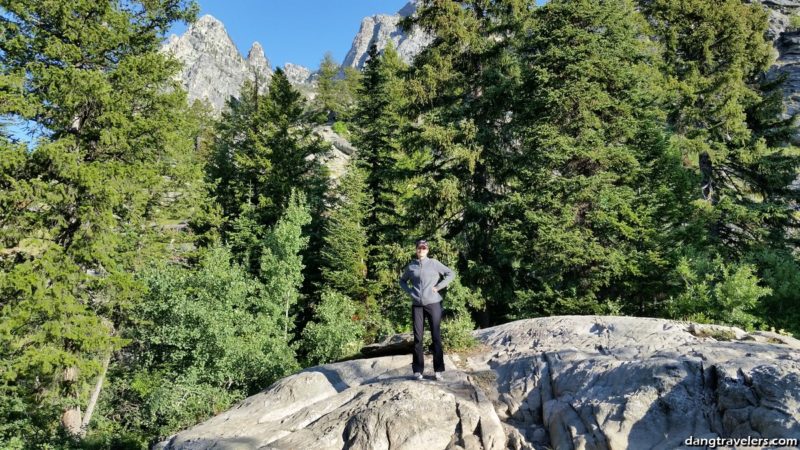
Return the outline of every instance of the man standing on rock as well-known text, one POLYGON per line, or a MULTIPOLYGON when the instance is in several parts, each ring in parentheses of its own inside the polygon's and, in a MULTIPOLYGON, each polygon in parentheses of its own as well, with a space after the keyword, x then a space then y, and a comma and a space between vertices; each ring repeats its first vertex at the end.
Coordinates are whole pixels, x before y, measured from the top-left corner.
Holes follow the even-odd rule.
POLYGON ((421 239, 416 242, 416 253, 417 259, 411 261, 406 267, 400 279, 400 286, 412 297, 412 316, 414 336, 414 348, 412 364, 413 377, 418 380, 423 380, 424 361, 423 346, 424 318, 427 317, 431 331, 432 338, 434 371, 436 380, 441 380, 444 369, 444 363, 440 327, 442 311, 440 290, 445 288, 455 277, 455 272, 435 259, 426 257, 429 249, 427 240, 421 239))

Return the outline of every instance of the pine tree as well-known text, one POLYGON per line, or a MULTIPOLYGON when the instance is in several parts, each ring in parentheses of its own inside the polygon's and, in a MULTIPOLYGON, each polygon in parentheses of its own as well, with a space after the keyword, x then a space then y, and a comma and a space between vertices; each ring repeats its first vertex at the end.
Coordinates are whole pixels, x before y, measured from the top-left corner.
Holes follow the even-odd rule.
POLYGON ((340 102, 337 76, 339 73, 340 68, 333 58, 332 54, 328 51, 324 56, 320 64, 319 75, 317 81, 317 94, 315 98, 316 107, 320 113, 320 118, 322 122, 334 121, 342 106, 340 102))
POLYGON ((0 233, 0 295, 3 299, 0 323, 0 356, 4 361, 1 386, 3 401, 0 422, 6 424, 1 439, 9 443, 22 434, 30 438, 26 445, 34 446, 55 437, 59 416, 71 433, 84 434, 96 396, 88 398, 91 387, 102 386, 104 371, 112 352, 125 343, 117 334, 142 290, 130 274, 159 252, 151 247, 162 203, 180 166, 181 154, 192 149, 182 118, 186 96, 171 79, 179 65, 158 52, 162 36, 173 21, 193 18, 196 8, 179 1, 117 2, 82 0, 42 2, 30 1, 3 2, 0 28, 3 80, 25 77, 25 84, 4 93, 3 112, 34 123, 44 134, 29 151, 2 145, 4 197, 0 233))
MULTIPOLYGON (((672 99, 669 110, 669 124, 674 131, 673 141, 681 150, 689 168, 700 171, 685 222, 694 225, 686 230, 692 233, 682 238, 685 250, 681 256, 698 275, 705 275, 722 283, 728 272, 740 273, 755 264, 757 277, 740 277, 742 291, 760 289, 762 276, 772 291, 747 312, 760 315, 759 322, 792 329, 800 312, 796 296, 788 295, 787 286, 798 286, 800 267, 796 256, 798 219, 794 210, 800 193, 790 187, 800 168, 800 159, 795 148, 788 145, 795 128, 794 117, 783 119, 782 79, 764 75, 773 62, 772 43, 767 40, 768 14, 761 4, 726 0, 714 2, 649 0, 639 2, 665 49, 664 73, 670 78, 672 99), (705 261, 725 260, 730 267, 722 265, 708 274, 705 261)), ((713 311, 724 316, 729 311, 713 311)))
POLYGON ((317 120, 322 123, 328 122, 333 123, 345 123, 350 120, 356 106, 356 99, 360 84, 361 74, 358 69, 351 67, 342 67, 335 62, 331 53, 327 52, 321 61, 317 79, 317 90, 312 109, 316 112, 317 120))
POLYGON ((368 289, 365 301, 368 311, 365 320, 367 324, 367 340, 382 336, 403 327, 408 321, 407 300, 397 286, 397 278, 408 256, 403 247, 407 245, 406 203, 413 193, 413 184, 408 183, 414 162, 404 145, 409 123, 405 109, 408 104, 405 77, 407 68, 390 42, 381 54, 374 44, 370 47, 358 95, 358 104, 353 117, 353 141, 358 150, 357 157, 353 163, 365 174, 364 187, 367 198, 364 222, 367 250, 365 273, 368 289))
POLYGON ((409 20, 437 37, 415 60, 409 84, 411 103, 410 110, 416 127, 405 147, 419 151, 414 158, 414 198, 408 207, 409 222, 415 225, 414 236, 439 236, 453 252, 447 257, 459 263, 459 273, 464 283, 487 297, 491 302, 480 312, 483 326, 499 321, 507 312, 508 299, 514 295, 511 280, 507 277, 512 271, 508 261, 503 259, 496 237, 496 230, 501 221, 494 205, 503 195, 504 178, 516 168, 507 163, 508 148, 513 145, 507 133, 506 125, 511 115, 516 86, 520 81, 519 63, 513 45, 517 37, 525 34, 531 7, 530 2, 520 1, 495 2, 471 1, 454 2, 431 0, 419 2, 417 16, 409 20))
POLYGON ((258 134, 263 125, 257 121, 264 117, 260 110, 266 107, 264 99, 253 83, 248 80, 242 86, 239 99, 231 97, 227 102, 220 119, 217 123, 216 137, 213 142, 207 169, 209 180, 214 183, 214 194, 226 217, 233 218, 240 216, 242 206, 258 204, 258 190, 266 181, 272 168, 270 149, 265 147, 258 142, 258 134))
POLYGON ((303 194, 311 215, 311 222, 303 229, 309 241, 302 251, 302 257, 306 263, 303 273, 304 282, 302 292, 303 302, 298 311, 300 323, 306 322, 310 314, 310 304, 317 296, 317 287, 320 283, 322 262, 320 255, 323 241, 326 205, 324 201, 329 189, 329 169, 324 163, 331 149, 331 145, 315 134, 310 119, 305 112, 305 101, 300 93, 295 90, 281 70, 277 70, 273 76, 268 97, 270 106, 266 120, 273 127, 266 145, 275 150, 271 159, 273 167, 269 182, 264 185, 264 192, 273 199, 273 204, 278 205, 285 210, 290 195, 293 190, 303 194))
POLYGON ((533 27, 521 43, 520 54, 524 56, 524 81, 516 98, 517 104, 511 125, 519 142, 510 159, 514 172, 509 178, 509 195, 503 200, 503 221, 498 233, 503 241, 503 256, 511 260, 517 297, 513 304, 515 317, 544 314, 631 311, 636 305, 636 282, 664 267, 664 250, 657 238, 660 213, 668 208, 660 194, 681 188, 669 178, 676 159, 667 146, 659 100, 663 97, 663 81, 657 69, 659 55, 657 45, 646 37, 647 25, 628 0, 602 1, 594 0, 554 1, 535 11, 533 27))
POLYGON ((253 83, 246 82, 242 89, 242 97, 228 102, 229 109, 220 121, 219 134, 209 166, 209 177, 216 182, 216 193, 228 222, 223 228, 223 237, 233 243, 235 253, 250 257, 247 265, 252 273, 257 273, 261 254, 260 243, 266 230, 276 222, 287 206, 291 190, 297 188, 304 192, 314 215, 314 223, 310 226, 314 249, 319 247, 323 201, 328 182, 327 169, 321 162, 329 151, 320 138, 314 135, 309 120, 305 115, 302 95, 293 88, 283 72, 279 68, 272 77, 268 94, 261 94, 253 83), (247 233, 254 233, 252 238, 237 237, 235 228, 243 225, 243 221, 250 223, 247 233), (252 248, 242 247, 249 241, 252 248))
POLYGON ((790 210, 800 194, 788 188, 798 172, 800 161, 786 146, 788 121, 780 120, 781 106, 780 90, 775 81, 766 80, 764 74, 772 63, 772 44, 764 38, 768 24, 766 10, 759 4, 748 4, 733 0, 715 2, 689 1, 679 3, 657 0, 639 2, 665 48, 664 72, 671 80, 673 101, 668 121, 675 132, 674 140, 695 169, 699 166, 703 179, 703 190, 698 188, 696 197, 706 199, 708 206, 699 201, 697 214, 707 221, 706 237, 695 236, 697 245, 716 247, 729 257, 739 257, 750 248, 770 241, 771 245, 784 246, 786 227, 796 228, 798 224, 790 210))
POLYGON ((268 132, 265 144, 273 150, 271 160, 273 166, 269 181, 265 183, 263 191, 266 196, 272 199, 272 203, 282 210, 286 207, 291 191, 296 188, 304 193, 314 214, 318 216, 322 208, 322 200, 328 188, 328 169, 322 162, 330 150, 330 146, 314 133, 303 112, 305 102, 300 93, 293 88, 283 72, 279 68, 273 76, 268 96, 269 104, 266 121, 273 129, 268 132))
POLYGON ((358 95, 362 81, 362 72, 356 68, 347 66, 342 69, 342 79, 339 80, 340 100, 341 110, 338 115, 339 120, 346 122, 351 121, 357 107, 358 95))
POLYGON ((351 160, 345 173, 338 182, 325 228, 324 246, 322 250, 322 258, 324 262, 322 272, 325 288, 343 294, 362 305, 362 311, 366 306, 368 297, 367 274, 368 249, 366 223, 370 202, 366 187, 364 170, 351 160))
POLYGON ((407 105, 403 73, 405 66, 390 42, 382 54, 378 53, 376 45, 370 46, 363 76, 363 84, 359 92, 359 105, 354 120, 358 130, 354 143, 359 150, 357 163, 366 173, 366 186, 371 206, 369 214, 370 231, 369 246, 375 248, 382 242, 397 242, 401 208, 398 189, 404 175, 399 168, 400 161, 407 158, 402 147, 402 140, 408 124, 404 109, 407 105))

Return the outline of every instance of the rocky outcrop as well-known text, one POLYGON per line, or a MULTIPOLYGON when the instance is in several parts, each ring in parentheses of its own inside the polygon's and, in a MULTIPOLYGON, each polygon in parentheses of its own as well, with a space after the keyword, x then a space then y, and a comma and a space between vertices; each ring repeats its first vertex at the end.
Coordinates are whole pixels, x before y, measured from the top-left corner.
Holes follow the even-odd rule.
POLYGON ((286 63, 283 68, 284 72, 288 78, 289 82, 295 85, 306 84, 312 84, 312 71, 309 69, 303 66, 290 63, 286 63))
POLYGON ((249 50, 246 61, 248 70, 247 73, 248 78, 252 80, 257 76, 259 81, 265 83, 271 79, 273 73, 268 60, 260 43, 254 42, 249 50))
POLYGON ((391 355, 408 354, 412 352, 414 343, 412 333, 403 333, 390 336, 380 342, 368 345, 361 349, 361 354, 366 357, 374 357, 391 355))
POLYGON ((172 35, 161 50, 171 54, 183 63, 183 70, 176 76, 188 92, 189 101, 205 100, 210 103, 214 111, 220 112, 229 98, 238 96, 242 83, 247 79, 254 80, 257 74, 264 82, 264 87, 273 73, 260 43, 254 43, 249 51, 247 59, 243 58, 220 21, 209 15, 205 15, 192 24, 184 34, 179 37, 172 35))
POLYGON ((735 438, 752 437, 800 439, 800 341, 772 333, 748 333, 735 328, 697 325, 658 319, 620 317, 570 316, 523 320, 475 332, 480 348, 469 353, 447 355, 445 381, 410 381, 410 355, 388 356, 317 366, 278 381, 264 391, 237 404, 228 411, 159 444, 161 449, 298 449, 302 448, 409 449, 601 449, 680 448, 687 438, 735 438))
POLYGON ((314 128, 313 132, 325 141, 330 144, 330 152, 323 162, 330 172, 330 177, 335 181, 344 174, 349 160, 356 150, 348 140, 334 132, 330 125, 320 125, 314 128))
POLYGON ((354 39, 351 47, 342 64, 347 67, 363 68, 367 58, 367 53, 371 44, 375 43, 379 51, 384 49, 389 41, 392 41, 399 55, 405 62, 410 63, 414 57, 432 42, 432 37, 416 27, 408 33, 402 30, 399 23, 402 18, 412 15, 416 10, 416 0, 407 3, 398 13, 392 15, 380 14, 364 18, 361 23, 360 29, 354 39))
POLYGON ((766 37, 772 40, 777 54, 777 60, 768 73, 768 77, 773 79, 779 75, 783 75, 787 77, 783 87, 786 109, 785 118, 800 111, 800 29, 791 23, 794 16, 796 21, 800 19, 800 0, 753 0, 752 3, 760 3, 769 10, 769 29, 766 37))

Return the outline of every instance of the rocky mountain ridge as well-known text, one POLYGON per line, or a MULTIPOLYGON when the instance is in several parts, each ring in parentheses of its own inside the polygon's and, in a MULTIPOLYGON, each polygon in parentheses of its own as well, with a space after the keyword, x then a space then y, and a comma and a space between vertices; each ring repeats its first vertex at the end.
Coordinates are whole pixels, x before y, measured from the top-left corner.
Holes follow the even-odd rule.
MULTIPOLYGON (((229 96, 238 96, 239 87, 245 79, 254 79, 256 75, 268 81, 273 71, 260 43, 254 42, 246 58, 241 55, 220 21, 209 15, 199 18, 182 36, 173 36, 163 45, 163 51, 172 53, 185 65, 178 77, 187 90, 190 102, 198 99, 207 100, 215 112, 220 112, 229 96)), ((767 37, 773 41, 777 59, 767 76, 772 77, 783 74, 787 77, 783 90, 787 108, 786 117, 800 111, 800 29, 793 22, 793 17, 800 17, 800 0, 744 0, 765 6, 769 13, 770 26, 767 37)), ((378 14, 364 18, 342 65, 361 69, 365 63, 369 46, 374 42, 381 51, 391 40, 403 60, 410 62, 433 38, 417 28, 406 34, 399 25, 401 19, 415 13, 417 0, 412 0, 394 15, 378 14)), ((312 93, 316 73, 302 66, 289 63, 284 68, 291 82, 307 93, 312 93)))
POLYGON ((345 67, 351 67, 362 69, 366 61, 369 48, 374 42, 379 51, 383 50, 391 40, 402 60, 408 63, 428 45, 433 41, 433 37, 427 34, 422 30, 415 28, 409 32, 404 32, 400 26, 400 21, 404 18, 410 16, 416 11, 417 1, 412 0, 394 15, 378 14, 364 18, 350 48, 342 64, 345 67))
POLYGON ((261 45, 257 42, 253 43, 246 59, 242 56, 228 34, 222 22, 210 15, 205 15, 192 24, 182 36, 172 35, 162 48, 163 52, 171 54, 184 64, 177 78, 186 88, 189 101, 202 100, 209 102, 214 111, 219 112, 224 108, 225 103, 231 96, 238 97, 242 83, 247 79, 253 80, 258 76, 266 89, 266 82, 271 78, 273 71, 261 45))
POLYGON ((314 73, 309 69, 303 66, 290 63, 284 65, 283 69, 290 83, 297 85, 305 85, 313 83, 313 77, 314 73))
MULTIPOLYGON (((238 97, 240 86, 247 79, 254 80, 257 76, 267 84, 273 72, 261 44, 254 42, 246 58, 242 56, 227 32, 223 23, 210 15, 205 15, 192 24, 182 36, 172 35, 163 46, 161 50, 174 56, 185 65, 177 77, 188 93, 189 101, 202 100, 209 102, 214 112, 220 113, 229 97, 238 97)), ((432 40, 419 29, 407 34, 400 29, 399 20, 412 14, 416 9, 416 0, 412 0, 394 15, 379 14, 365 18, 342 65, 362 69, 369 47, 374 42, 381 51, 391 39, 401 56, 408 63, 432 40)), ((315 72, 303 66, 287 63, 283 68, 291 82, 308 94, 315 83, 315 72)))
POLYGON ((210 420, 175 435, 158 445, 158 449, 375 449, 626 449, 683 447, 686 438, 769 438, 800 439, 800 340, 768 332, 747 333, 741 329, 646 318, 597 316, 563 316, 522 320, 473 332, 481 346, 468 353, 447 355, 444 382, 410 380, 410 355, 375 357, 312 367, 283 379, 210 420))

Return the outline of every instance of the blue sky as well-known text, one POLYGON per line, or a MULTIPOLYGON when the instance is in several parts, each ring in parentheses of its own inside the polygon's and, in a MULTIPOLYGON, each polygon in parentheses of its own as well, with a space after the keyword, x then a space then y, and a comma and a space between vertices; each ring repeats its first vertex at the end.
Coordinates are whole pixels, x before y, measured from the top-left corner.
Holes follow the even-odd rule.
MULTIPOLYGON (((223 22, 228 33, 241 52, 245 57, 254 40, 260 42, 270 63, 274 67, 290 62, 315 69, 326 52, 330 51, 336 61, 341 63, 350 47, 364 17, 376 14, 393 14, 403 7, 409 0, 206 0, 198 0, 201 15, 210 14, 223 22)), ((172 33, 181 34, 187 29, 183 23, 173 27, 172 33)))

